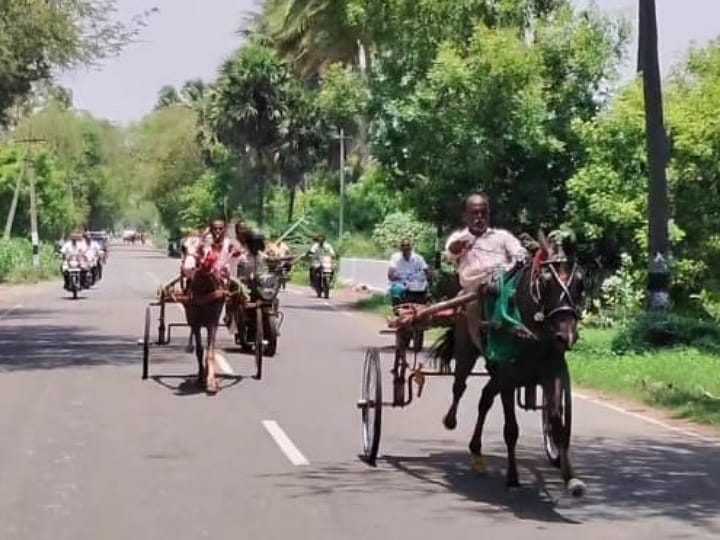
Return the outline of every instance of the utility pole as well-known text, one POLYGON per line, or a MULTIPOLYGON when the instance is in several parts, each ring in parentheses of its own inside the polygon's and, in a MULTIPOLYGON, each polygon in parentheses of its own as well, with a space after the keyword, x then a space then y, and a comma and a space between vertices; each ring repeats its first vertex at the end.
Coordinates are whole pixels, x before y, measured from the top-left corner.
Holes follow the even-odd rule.
MULTIPOLYGON (((30 149, 32 144, 47 142, 43 139, 34 138, 30 137, 16 141, 16 143, 24 143, 26 148, 21 162, 21 166, 19 174, 16 180, 13 196, 6 221, 3 238, 8 241, 10 237, 19 199, 23 177, 32 165, 32 158, 30 154, 30 149)), ((32 227, 32 214, 35 202, 34 191, 34 181, 31 173, 31 182, 30 186, 31 194, 31 229, 32 227)))
POLYGON ((671 276, 668 261, 670 254, 668 225, 669 217, 668 186, 666 168, 669 158, 669 147, 663 119, 662 93, 658 54, 658 41, 655 0, 639 0, 639 24, 638 71, 642 72, 645 106, 647 153, 650 174, 648 194, 649 228, 648 308, 652 311, 669 309, 669 289, 671 276))
POLYGON ((351 138, 345 136, 344 128, 339 128, 339 134, 335 137, 339 139, 340 155, 340 198, 339 221, 339 240, 341 240, 344 232, 344 215, 345 193, 345 140, 351 138))

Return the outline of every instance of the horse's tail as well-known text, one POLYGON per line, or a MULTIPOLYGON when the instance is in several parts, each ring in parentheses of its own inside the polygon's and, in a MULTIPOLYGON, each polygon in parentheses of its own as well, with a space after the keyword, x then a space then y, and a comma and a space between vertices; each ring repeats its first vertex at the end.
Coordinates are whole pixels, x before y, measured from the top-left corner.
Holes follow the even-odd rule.
POLYGON ((439 360, 442 368, 449 369, 450 363, 454 356, 455 329, 452 327, 446 330, 432 345, 428 351, 428 355, 430 359, 435 361, 439 360))

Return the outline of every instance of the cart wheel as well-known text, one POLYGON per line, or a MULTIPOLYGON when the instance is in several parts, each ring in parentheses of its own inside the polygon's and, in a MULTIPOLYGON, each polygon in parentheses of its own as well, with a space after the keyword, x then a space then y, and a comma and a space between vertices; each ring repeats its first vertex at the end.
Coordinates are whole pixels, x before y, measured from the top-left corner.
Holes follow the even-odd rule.
POLYGON ((374 465, 378 454, 381 434, 381 423, 383 403, 382 399, 381 376, 379 354, 377 348, 369 348, 366 353, 363 371, 363 376, 361 394, 361 401, 357 404, 361 411, 363 459, 370 465, 374 465))
POLYGON ((149 362, 150 340, 151 311, 149 305, 145 311, 144 331, 143 338, 143 368, 142 379, 144 380, 148 378, 149 374, 149 362))
MULTIPOLYGON (((542 425, 544 446, 549 463, 555 467, 560 468, 560 453, 557 441, 553 439, 549 420, 548 409, 548 398, 543 391, 542 425)), ((571 389, 569 373, 566 369, 561 378, 561 383, 560 412, 564 426, 568 431, 568 440, 570 439, 570 435, 572 423, 572 408, 571 389)))
POLYGON ((262 377, 263 350, 264 348, 263 342, 264 338, 263 333, 263 320, 262 322, 263 315, 262 310, 259 306, 256 310, 256 317, 255 338, 254 349, 256 365, 256 373, 255 378, 259 381, 262 377))

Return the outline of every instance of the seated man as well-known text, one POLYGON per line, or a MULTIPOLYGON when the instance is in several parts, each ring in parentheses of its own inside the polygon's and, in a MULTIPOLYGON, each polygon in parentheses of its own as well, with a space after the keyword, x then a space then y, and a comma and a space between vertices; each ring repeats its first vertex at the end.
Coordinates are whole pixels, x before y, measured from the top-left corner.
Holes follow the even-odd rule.
MULTIPOLYGON (((489 218, 489 200, 485 195, 473 194, 466 199, 463 206, 466 228, 454 233, 447 240, 445 258, 455 264, 458 272, 460 285, 462 289, 461 294, 480 291, 480 296, 492 284, 498 271, 502 269, 511 270, 526 259, 528 254, 517 238, 507 231, 490 227, 489 218)), ((465 322, 461 322, 456 326, 457 332, 470 333, 470 337, 479 350, 483 349, 480 337, 481 316, 479 300, 466 305, 465 312, 465 322)))
POLYGON ((429 285, 428 279, 429 275, 429 267, 422 256, 413 251, 410 239, 403 239, 400 243, 400 251, 391 256, 388 272, 388 278, 391 283, 390 290, 392 305, 395 306, 403 302, 418 303, 425 303, 429 285))

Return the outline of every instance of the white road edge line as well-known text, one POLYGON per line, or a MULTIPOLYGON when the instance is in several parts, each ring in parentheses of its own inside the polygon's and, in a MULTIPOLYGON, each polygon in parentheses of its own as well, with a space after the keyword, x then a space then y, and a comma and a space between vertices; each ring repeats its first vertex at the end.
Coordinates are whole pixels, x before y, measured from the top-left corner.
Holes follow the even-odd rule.
POLYGON ((304 466, 309 465, 309 461, 305 457, 275 421, 271 420, 263 420, 262 423, 264 427, 292 464, 296 466, 304 466))
POLYGON ((720 446, 720 439, 707 436, 691 431, 677 427, 639 413, 633 412, 618 406, 608 403, 578 392, 573 392, 573 396, 584 400, 599 406, 605 407, 614 411, 637 419, 645 422, 665 429, 674 432, 710 443, 714 445, 720 446))
POLYGON ((0 313, 0 320, 4 319, 6 317, 11 313, 16 310, 22 307, 22 304, 17 304, 5 310, 4 312, 0 313))

